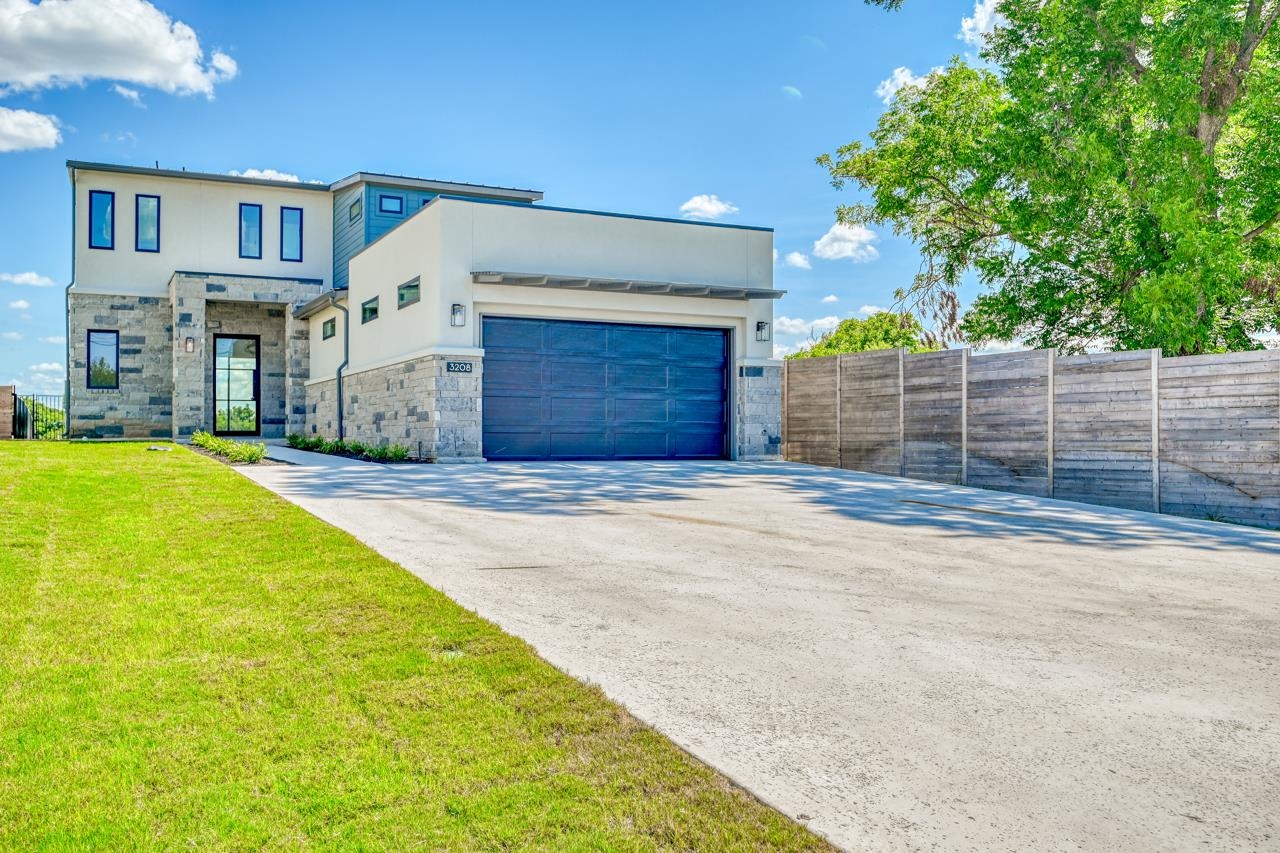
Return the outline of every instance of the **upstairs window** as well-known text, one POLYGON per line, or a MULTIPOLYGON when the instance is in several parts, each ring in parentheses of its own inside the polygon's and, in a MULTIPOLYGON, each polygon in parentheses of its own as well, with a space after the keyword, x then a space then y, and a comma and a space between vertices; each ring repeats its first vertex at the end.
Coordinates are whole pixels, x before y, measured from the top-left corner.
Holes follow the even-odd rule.
POLYGON ((146 195, 140 194, 135 196, 135 251, 139 252, 158 253, 160 249, 160 197, 156 195, 146 195))
POLYGON ((403 215, 405 201, 402 196, 390 195, 379 195, 378 200, 378 212, 384 214, 403 215))
POLYGON ((119 332, 111 330, 89 330, 87 334, 86 388, 91 389, 119 389, 118 359, 119 355, 119 332))
POLYGON ((361 320, 362 324, 370 322, 377 319, 379 311, 379 300, 377 296, 362 303, 361 308, 361 320))
POLYGON ((92 190, 89 194, 89 247, 95 249, 103 249, 110 250, 114 249, 114 229, 115 217, 113 192, 92 190))
POLYGON ((414 278, 414 279, 401 285, 397 289, 397 308, 401 309, 420 301, 420 278, 414 278))
POLYGON ((348 215, 349 223, 353 223, 359 220, 362 214, 362 198, 357 198, 348 206, 348 215))
POLYGON ((298 262, 303 261, 303 212, 301 208, 281 207, 280 212, 280 257, 281 261, 298 262))
POLYGON ((330 318, 322 322, 322 339, 327 340, 334 337, 336 334, 336 318, 330 318))
POLYGON ((241 203, 239 207, 239 258, 260 259, 262 255, 262 206, 258 204, 241 203))

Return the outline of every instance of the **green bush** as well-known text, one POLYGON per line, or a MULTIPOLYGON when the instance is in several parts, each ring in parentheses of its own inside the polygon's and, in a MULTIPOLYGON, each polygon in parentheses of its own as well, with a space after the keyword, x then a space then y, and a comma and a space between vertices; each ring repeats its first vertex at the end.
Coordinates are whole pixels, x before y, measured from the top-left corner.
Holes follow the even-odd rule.
POLYGON ((194 432, 191 439, 192 444, 236 463, 256 464, 266 456, 266 446, 262 443, 239 442, 216 436, 204 431, 194 432))
POLYGON ((288 446, 296 449, 376 462, 387 463, 406 462, 409 458, 409 448, 402 445, 394 444, 380 446, 368 445, 357 441, 329 440, 319 436, 309 437, 297 434, 292 434, 287 437, 288 446))

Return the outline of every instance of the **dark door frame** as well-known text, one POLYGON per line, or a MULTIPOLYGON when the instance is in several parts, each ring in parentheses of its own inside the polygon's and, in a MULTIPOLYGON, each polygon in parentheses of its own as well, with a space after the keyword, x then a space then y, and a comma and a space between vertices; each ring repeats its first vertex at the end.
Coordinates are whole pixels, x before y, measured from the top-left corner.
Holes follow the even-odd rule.
POLYGON ((260 335, 242 334, 214 334, 213 339, 213 368, 212 372, 213 410, 212 431, 215 435, 228 436, 256 436, 261 434, 261 372, 262 356, 260 335), (255 366, 253 372, 253 387, 255 424, 253 431, 233 430, 217 430, 218 403, 217 390, 217 350, 218 340, 230 340, 252 340, 255 344, 255 366))

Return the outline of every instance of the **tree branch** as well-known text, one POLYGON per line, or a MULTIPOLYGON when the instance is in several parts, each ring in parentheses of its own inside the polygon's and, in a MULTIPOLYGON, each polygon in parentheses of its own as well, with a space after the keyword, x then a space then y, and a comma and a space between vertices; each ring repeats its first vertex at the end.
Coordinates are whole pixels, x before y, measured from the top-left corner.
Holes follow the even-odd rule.
POLYGON ((1280 211, 1278 211, 1268 219, 1245 234, 1241 239, 1246 243, 1250 242, 1275 225, 1280 221, 1280 211))

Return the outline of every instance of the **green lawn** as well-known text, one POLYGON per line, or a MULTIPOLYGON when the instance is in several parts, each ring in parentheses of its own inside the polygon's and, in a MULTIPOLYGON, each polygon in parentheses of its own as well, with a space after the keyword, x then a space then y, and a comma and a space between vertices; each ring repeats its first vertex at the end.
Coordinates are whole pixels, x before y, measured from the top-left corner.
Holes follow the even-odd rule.
POLYGON ((246 481, 224 465, 183 449, 149 453, 144 444, 0 443, 0 849, 153 849, 342 848, 375 849, 815 849, 823 842, 738 790, 591 689, 542 662, 523 642, 509 637, 346 535, 246 481))

